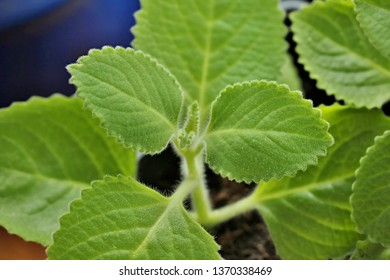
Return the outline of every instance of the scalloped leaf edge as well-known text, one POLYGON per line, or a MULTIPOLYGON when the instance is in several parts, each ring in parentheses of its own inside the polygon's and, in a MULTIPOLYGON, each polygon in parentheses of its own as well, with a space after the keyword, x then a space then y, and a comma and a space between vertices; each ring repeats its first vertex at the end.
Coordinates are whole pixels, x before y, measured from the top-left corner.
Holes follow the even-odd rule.
MULTIPOLYGON (((56 232, 52 233, 52 242, 46 249, 46 253, 49 257, 50 251, 55 239, 56 235, 58 235, 58 231, 62 228, 64 224, 69 218, 77 208, 84 203, 83 200, 89 197, 90 193, 94 193, 95 189, 94 185, 97 184, 115 181, 118 179, 121 180, 125 179, 129 179, 138 184, 141 184, 135 180, 131 177, 118 174, 117 176, 107 175, 104 176, 103 179, 93 180, 90 184, 88 188, 82 190, 79 199, 74 200, 70 203, 69 210, 65 213, 59 218, 59 227, 56 232)), ((151 188, 145 187, 146 190, 150 190, 152 195, 160 195, 162 200, 166 199, 166 202, 169 202, 168 198, 167 198, 151 188)))
MULTIPOLYGON (((263 84, 275 86, 276 89, 288 90, 289 93, 292 93, 302 99, 304 105, 313 109, 315 115, 326 128, 326 135, 329 141, 329 145, 319 150, 317 154, 313 155, 306 164, 296 164, 297 169, 278 175, 274 173, 270 178, 261 178, 258 176, 253 176, 252 178, 248 178, 243 176, 233 176, 231 172, 227 171, 223 168, 211 166, 207 159, 207 144, 205 140, 204 143, 206 154, 205 160, 211 169, 221 176, 237 182, 244 182, 248 184, 254 182, 259 183, 261 180, 266 182, 272 179, 280 180, 285 177, 294 177, 300 171, 305 172, 309 166, 314 166, 318 164, 318 157, 322 156, 326 156, 328 148, 334 144, 334 140, 333 136, 329 132, 330 124, 322 118, 322 112, 319 108, 313 107, 313 103, 312 100, 304 98, 302 92, 297 90, 291 90, 287 84, 279 84, 275 81, 259 80, 253 80, 249 81, 239 82, 226 86, 218 95, 211 105, 211 109, 209 115, 209 122, 210 122, 213 110, 213 106, 221 96, 228 90, 233 90, 234 88, 245 87, 250 87, 254 85, 263 84)), ((208 132, 208 125, 206 130, 208 132)))
MULTIPOLYGON (((80 67, 86 60, 90 59, 90 57, 104 52, 113 53, 117 50, 134 53, 135 55, 139 55, 147 59, 151 62, 158 68, 166 72, 171 79, 178 88, 181 94, 182 99, 181 104, 180 111, 178 115, 178 122, 176 125, 176 130, 172 134, 165 145, 161 149, 151 150, 144 149, 139 145, 132 144, 126 142, 121 135, 111 130, 107 124, 93 109, 93 104, 80 94, 80 91, 77 87, 76 96, 83 100, 84 104, 83 107, 91 112, 93 117, 99 119, 100 125, 106 132, 108 136, 115 138, 117 143, 121 144, 125 147, 148 154, 153 155, 158 154, 165 150, 179 129, 180 121, 179 117, 181 116, 184 109, 184 92, 181 86, 173 74, 163 65, 159 63, 156 59, 140 50, 136 50, 129 47, 125 48, 118 46, 114 48, 110 46, 104 46, 100 49, 93 49, 89 50, 87 55, 84 55, 78 58, 77 62, 69 65, 66 67, 67 71, 71 74, 72 69, 76 69, 80 67)), ((75 81, 78 79, 73 75, 68 81, 76 87, 75 81)))
MULTIPOLYGON (((345 96, 342 92, 338 92, 334 90, 328 88, 321 75, 318 75, 312 71, 312 68, 307 64, 308 60, 301 55, 304 51, 301 46, 304 45, 297 35, 296 25, 294 25, 294 19, 299 11, 291 13, 290 18, 292 22, 291 29, 293 33, 293 40, 296 44, 296 50, 299 55, 298 61, 309 75, 309 77, 317 82, 317 87, 322 90, 326 91, 327 96, 333 97, 338 101, 344 101, 348 99, 348 96, 345 96)), ((312 9, 317 6, 322 6, 327 5, 328 2, 333 2, 350 6, 354 9, 355 5, 352 1, 337 1, 329 0, 324 2, 320 1, 316 1, 309 5, 305 5, 301 10, 308 10, 312 9)), ((353 105, 359 108, 368 108, 366 109, 380 108, 383 104, 378 105, 372 104, 367 104, 365 101, 359 102, 347 100, 348 105, 353 105)), ((359 27, 361 30, 360 24, 356 18, 359 27)), ((362 33, 366 36, 364 32, 362 29, 362 33)))
POLYGON ((385 247, 389 247, 389 244, 385 244, 377 240, 358 226, 356 222, 356 218, 354 215, 353 207, 352 206, 352 202, 355 195, 354 190, 356 189, 357 179, 360 173, 364 163, 370 155, 371 153, 377 149, 376 145, 378 144, 376 143, 382 143, 380 142, 385 141, 386 137, 390 137, 390 130, 386 130, 383 134, 375 137, 373 145, 367 148, 365 155, 360 159, 359 163, 359 167, 355 172, 355 178, 356 178, 353 184, 352 185, 352 194, 350 197, 350 204, 352 209, 351 213, 351 217, 352 221, 356 224, 356 231, 362 234, 365 234, 370 242, 377 243, 385 247))
POLYGON ((355 2, 354 0, 355 7, 354 5, 354 9, 356 16, 356 18, 363 33, 367 38, 368 40, 372 45, 374 47, 381 53, 385 56, 390 57, 390 50, 386 53, 381 50, 381 49, 377 47, 378 43, 370 36, 367 34, 369 33, 367 29, 362 27, 363 23, 362 19, 364 16, 361 12, 361 10, 355 2))
MULTIPOLYGON (((23 101, 16 101, 11 103, 9 107, 0 108, 0 112, 2 111, 6 111, 12 108, 22 108, 28 106, 32 103, 30 102, 38 103, 36 104, 41 103, 48 102, 48 100, 55 99, 62 99, 67 101, 68 102, 72 100, 73 99, 78 98, 74 95, 70 96, 67 96, 61 93, 56 92, 46 97, 34 95, 35 96, 30 96, 27 100, 23 101)), ((81 100, 80 98, 77 99, 81 100)))
MULTIPOLYGON (((45 104, 50 103, 52 99, 60 100, 68 102, 72 102, 73 98, 82 101, 74 95, 70 96, 67 96, 61 93, 56 92, 46 97, 42 96, 30 96, 27 100, 23 101, 17 101, 13 102, 10 106, 4 108, 0 108, 0 113, 11 110, 16 110, 28 108, 31 104, 36 105, 45 104)), ((33 242, 38 243, 44 246, 51 244, 48 243, 41 242, 33 238, 28 238, 24 236, 21 236, 19 232, 15 231, 14 227, 7 226, 6 231, 10 234, 15 235, 27 242, 33 242)), ((84 184, 87 189, 91 185, 81 182, 77 182, 80 184, 84 184)), ((82 102, 79 104, 82 105, 82 102)))
MULTIPOLYGON (((172 201, 171 197, 168 197, 160 193, 157 189, 152 186, 148 186, 141 183, 131 177, 120 174, 116 176, 108 175, 104 175, 103 179, 95 180, 90 183, 90 187, 82 190, 79 198, 75 200, 70 203, 69 210, 59 218, 59 227, 56 232, 52 233, 52 241, 46 249, 46 253, 50 260, 50 256, 49 256, 51 248, 54 243, 55 237, 59 234, 58 231, 63 227, 64 221, 66 222, 73 213, 76 210, 84 203, 83 200, 87 198, 103 183, 117 182, 117 180, 129 180, 133 183, 137 185, 136 187, 142 187, 145 192, 148 192, 149 195, 161 199, 161 202, 166 203, 168 208, 172 201), (99 186, 95 187, 97 183, 99 186)), ((212 235, 203 228, 203 226, 194 220, 198 226, 200 230, 207 234, 215 241, 215 236, 212 235)), ((184 208, 182 205, 183 212, 190 217, 192 216, 184 208)), ((217 249, 220 250, 221 246, 215 242, 217 249)))

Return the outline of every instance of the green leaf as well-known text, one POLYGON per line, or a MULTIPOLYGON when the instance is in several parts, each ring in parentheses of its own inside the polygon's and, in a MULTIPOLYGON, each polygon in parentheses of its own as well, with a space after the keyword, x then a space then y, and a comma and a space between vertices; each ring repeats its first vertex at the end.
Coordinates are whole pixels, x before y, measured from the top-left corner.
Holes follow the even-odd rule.
POLYGON ((379 107, 390 99, 390 58, 383 55, 372 45, 363 33, 356 18, 353 2, 349 1, 319 1, 314 4, 307 6, 300 11, 292 15, 294 38, 298 45, 297 50, 300 56, 300 61, 310 73, 311 77, 317 80, 318 87, 324 89, 330 94, 334 94, 337 99, 342 99, 346 102, 362 107, 379 107))
POLYGON ((119 144, 112 139, 107 138, 105 131, 99 127, 98 121, 92 118, 90 113, 82 108, 82 100, 75 98, 69 98, 59 95, 54 95, 48 99, 40 98, 33 98, 24 103, 15 103, 10 107, 0 111, 0 225, 5 227, 9 232, 17 234, 26 240, 33 241, 46 245, 50 243, 52 234, 59 226, 59 217, 69 210, 69 203, 80 196, 81 190, 90 186, 90 181, 99 178, 107 174, 116 174, 135 175, 135 153, 119 144))
POLYGON ((390 57, 390 36, 389 32, 390 28, 390 1, 386 0, 355 0, 356 5, 357 17, 365 34, 374 46, 375 46, 384 54, 390 57))
POLYGON ((286 84, 293 90, 298 90, 302 91, 303 90, 302 86, 302 82, 300 79, 299 75, 298 70, 295 66, 291 56, 290 55, 286 55, 285 57, 285 61, 282 67, 281 71, 281 75, 277 81, 280 84, 286 84))
POLYGON ((379 244, 377 243, 373 243, 368 240, 363 240, 365 241, 358 241, 356 246, 356 250, 354 253, 351 257, 351 259, 356 260, 390 260, 390 250, 389 248, 385 248, 379 244))
POLYGON ((130 178, 120 177, 105 177, 104 181, 96 181, 92 184, 92 188, 83 192, 81 199, 72 203, 70 213, 61 218, 61 229, 54 234, 54 243, 48 250, 48 259, 220 259, 218 252, 219 247, 212 238, 198 223, 194 221, 181 204, 176 203, 130 178))
POLYGON ((299 172, 295 178, 285 178, 280 181, 273 180, 267 183, 261 183, 257 188, 255 193, 258 203, 258 210, 264 218, 269 229, 279 255, 285 259, 316 259, 343 258, 353 250, 357 241, 360 237, 351 218, 351 208, 349 203, 355 171, 358 167, 360 158, 364 155, 365 151, 373 142, 374 137, 381 134, 390 127, 390 120, 384 116, 380 110, 355 109, 337 105, 329 107, 322 107, 324 119, 330 123, 330 133, 334 136, 335 144, 329 148, 327 156, 320 159, 318 165, 310 167, 306 172, 299 172))
POLYGON ((206 160, 212 169, 218 173, 231 179, 248 182, 253 181, 268 180, 275 177, 280 178, 286 175, 292 176, 298 170, 305 170, 308 164, 317 164, 317 156, 326 155, 326 148, 332 144, 332 137, 327 133, 328 124, 320 118, 320 111, 313 108, 311 102, 302 98, 301 93, 296 91, 290 91, 287 86, 265 81, 253 81, 233 85, 225 88, 213 104, 211 120, 205 138, 207 146, 207 156, 206 160))
POLYGON ((142 10, 135 15, 137 23, 133 31, 135 39, 131 45, 154 56, 173 73, 185 90, 187 102, 198 101, 201 111, 201 126, 204 127, 211 103, 225 86, 237 82, 258 79, 276 80, 279 76, 281 66, 283 65, 286 47, 284 39, 286 29, 283 23, 284 16, 278 7, 278 0, 248 0, 244 3, 240 0, 215 0, 209 1, 187 0, 171 0, 167 1, 141 0, 142 10))
POLYGON ((77 64, 71 65, 67 68, 72 75, 71 82, 77 86, 77 95, 85 100, 85 104, 101 121, 102 125, 107 129, 109 134, 114 136, 126 146, 151 154, 159 152, 166 147, 171 137, 177 130, 178 117, 181 109, 182 97, 181 89, 174 77, 162 66, 153 59, 141 52, 129 48, 125 49, 118 47, 114 49, 110 47, 105 47, 101 50, 91 50, 88 55, 80 58, 77 64))
POLYGON ((390 131, 386 131, 384 135, 375 139, 375 145, 371 147, 367 150, 366 156, 362 159, 360 167, 356 173, 356 181, 353 187, 353 194, 351 198, 351 203, 353 211, 352 214, 360 232, 368 235, 370 241, 380 243, 386 247, 390 247, 390 158, 390 131))

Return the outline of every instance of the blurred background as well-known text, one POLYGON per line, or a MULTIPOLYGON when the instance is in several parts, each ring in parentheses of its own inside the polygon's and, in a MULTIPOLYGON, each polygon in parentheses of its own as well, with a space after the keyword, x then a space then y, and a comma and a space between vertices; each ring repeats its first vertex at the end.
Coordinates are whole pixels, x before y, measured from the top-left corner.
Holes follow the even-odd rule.
MULTIPOLYGON (((75 88, 67 82, 70 77, 66 70, 65 66, 76 61, 79 56, 87 54, 90 48, 100 48, 105 45, 129 47, 133 38, 130 29, 135 23, 133 14, 140 8, 139 0, 6 0, 0 0, 0 108, 9 106, 13 101, 24 101, 33 96, 49 96, 56 92, 70 96, 75 92, 75 88)), ((141 159, 139 166, 138 179, 146 184, 159 187, 168 191, 180 178, 178 158, 168 149, 158 156, 152 157, 145 156, 141 159)), ((14 235, 10 235, 0 226, 0 259, 46 259, 45 249, 37 244, 24 241, 14 235)), ((302 87, 307 97, 312 98, 315 104, 324 103, 330 104, 335 100, 327 97, 323 91, 317 89, 314 81, 310 79, 301 66, 297 64, 291 33, 286 38, 290 45, 289 51, 293 58, 302 80, 302 87)), ((288 12, 298 9, 311 0, 281 0, 280 4, 281 8, 288 12)), ((286 17, 286 25, 291 24, 286 17)))
POLYGON ((76 61, 79 56, 86 54, 90 48, 100 48, 105 45, 128 47, 133 38, 129 30, 134 24, 133 13, 140 8, 138 0, 11 0, 0 0, 0 107, 7 107, 11 102, 27 100, 31 95, 48 96, 56 92, 68 95, 74 94, 75 88, 68 83, 69 75, 65 70, 65 66, 76 61))

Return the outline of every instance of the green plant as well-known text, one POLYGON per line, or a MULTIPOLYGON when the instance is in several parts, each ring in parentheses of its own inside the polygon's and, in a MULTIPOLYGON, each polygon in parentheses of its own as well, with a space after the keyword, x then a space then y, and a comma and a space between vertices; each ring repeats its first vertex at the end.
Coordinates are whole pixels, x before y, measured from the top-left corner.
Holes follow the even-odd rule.
MULTIPOLYGON (((388 31, 390 26, 390 2, 383 0, 367 0, 341 1, 329 0, 325 2, 318 2, 293 16, 293 29, 301 61, 310 73, 318 82, 318 86, 335 95, 337 99, 343 99, 345 103, 367 108, 380 107, 390 99, 390 44, 388 31)), ((351 197, 352 217, 359 233, 364 234, 358 238, 367 240, 358 242, 353 258, 373 259, 380 258, 389 258, 390 230, 389 208, 390 202, 389 149, 388 131, 381 137, 376 138, 374 146, 368 149, 366 154, 358 165, 352 169, 351 178, 353 182, 353 193, 351 197)), ((381 131, 389 129, 387 124, 372 135, 382 135, 381 131)), ((360 123, 355 133, 365 125, 369 124, 360 123)), ((382 121, 377 120, 376 126, 382 121)), ((355 231, 355 226, 350 229, 355 231)))
POLYGON ((293 18, 293 27, 301 60, 322 88, 351 104, 313 107, 311 102, 302 98, 301 93, 276 83, 290 79, 281 75, 281 67, 287 60, 283 15, 278 9, 276 0, 250 0, 244 5, 237 0, 223 1, 160 1, 142 0, 142 9, 136 17, 134 49, 105 47, 100 50, 93 50, 66 69, 72 74, 71 82, 77 87, 77 97, 68 98, 57 95, 47 99, 35 98, 0 111, 0 224, 26 239, 49 245, 48 256, 52 259, 219 259, 218 246, 206 229, 250 210, 257 210, 264 217, 280 256, 287 259, 312 259, 343 258, 355 251, 353 258, 388 258, 389 235, 388 206, 389 173, 385 168, 389 161, 389 133, 377 138, 373 147, 366 151, 374 142, 374 138, 390 128, 390 121, 379 109, 357 108, 357 106, 378 107, 389 99, 390 63, 385 42, 376 27, 365 23, 373 13, 364 10, 364 5, 383 3, 387 14, 390 10, 385 2, 356 0, 357 20, 353 1, 331 0, 317 3, 298 12, 293 18), (156 155, 170 143, 182 160, 182 179, 171 196, 166 197, 135 180, 136 161, 134 150, 156 155), (247 198, 218 209, 212 207, 204 174, 205 162, 216 172, 232 180, 259 183, 247 198), (189 196, 193 209, 186 210, 182 204, 189 196), (338 37, 337 26, 349 29, 338 37), (83 101, 88 110, 81 110, 83 101), (373 211, 365 212, 368 204, 373 211), (376 186, 367 190, 367 184, 376 186))

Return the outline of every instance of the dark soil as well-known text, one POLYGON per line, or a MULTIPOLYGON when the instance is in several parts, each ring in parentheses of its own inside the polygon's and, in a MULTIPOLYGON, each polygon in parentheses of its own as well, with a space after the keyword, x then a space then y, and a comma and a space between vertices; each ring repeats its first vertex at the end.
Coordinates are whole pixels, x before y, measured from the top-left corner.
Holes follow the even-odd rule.
MULTIPOLYGON (((267 228, 260 214, 256 211, 251 211, 219 225, 209 232, 216 237, 216 241, 221 247, 220 254, 224 259, 233 260, 257 260, 264 259, 268 260, 281 259, 276 253, 275 248, 267 228)), ((248 195, 253 189, 255 185, 247 185, 243 183, 238 183, 226 180, 214 174, 209 171, 207 177, 211 187, 210 191, 213 205, 216 208, 221 207, 236 201, 248 195)))
POLYGON ((276 254, 274 245, 264 222, 257 212, 253 211, 245 214, 221 225, 215 228, 211 233, 215 233, 216 241, 221 247, 220 253, 223 258, 229 260, 271 260, 280 259, 280 257, 276 254))

